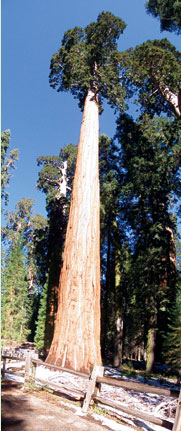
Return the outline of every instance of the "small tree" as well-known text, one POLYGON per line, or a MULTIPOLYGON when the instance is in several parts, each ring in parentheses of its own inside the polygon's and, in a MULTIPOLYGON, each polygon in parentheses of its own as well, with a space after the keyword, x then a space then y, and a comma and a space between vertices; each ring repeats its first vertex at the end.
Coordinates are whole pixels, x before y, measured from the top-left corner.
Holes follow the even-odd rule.
POLYGON ((34 340, 36 348, 42 350, 45 348, 46 342, 45 338, 46 328, 47 308, 48 287, 48 283, 46 282, 43 288, 43 289, 40 301, 40 305, 38 315, 37 325, 36 332, 34 340))
POLYGON ((4 343, 10 344, 14 341, 21 343, 26 341, 29 333, 28 325, 30 314, 30 305, 28 293, 28 286, 26 274, 26 269, 24 261, 22 242, 19 240, 12 249, 9 254, 3 271, 2 282, 2 338, 4 343))
POLYGON ((98 149, 99 127, 98 113, 102 106, 102 99, 107 98, 111 106, 122 107, 124 94, 119 81, 119 73, 118 54, 116 42, 125 27, 125 23, 108 12, 102 12, 98 17, 97 21, 90 24, 84 30, 77 27, 66 32, 62 41, 62 46, 57 54, 53 56, 51 62, 50 85, 60 91, 70 91, 79 101, 79 105, 83 110, 83 117, 80 135, 77 160, 71 202, 69 220, 66 235, 63 265, 60 277, 59 300, 56 325, 53 340, 47 361, 72 368, 89 372, 94 364, 101 364, 100 343, 100 227, 99 219, 100 214, 98 159, 98 149))
MULTIPOLYGON (((19 245, 21 251, 25 275, 24 275, 26 283, 25 283, 28 287, 29 306, 31 304, 32 309, 29 315, 29 339, 33 340, 35 329, 35 323, 37 310, 39 302, 38 291, 41 290, 41 286, 43 283, 43 272, 41 266, 41 275, 39 269, 39 257, 38 252, 40 249, 40 244, 42 241, 42 234, 44 237, 46 222, 42 216, 37 214, 36 215, 32 215, 33 200, 23 198, 16 204, 15 211, 9 212, 5 212, 6 222, 6 226, 2 228, 2 232, 3 242, 5 243, 4 252, 4 263, 2 272, 3 274, 2 282, 3 280, 2 294, 4 291, 4 283, 6 284, 7 280, 3 276, 8 272, 10 255, 14 256, 15 251, 19 245)), ((18 265, 18 263, 14 262, 18 265)), ((4 301, 3 306, 4 308, 4 301)))
POLYGON ((8 202, 8 193, 6 190, 6 188, 9 183, 11 176, 10 170, 15 168, 15 162, 18 158, 18 150, 16 149, 11 150, 8 154, 8 152, 10 144, 10 130, 5 130, 7 131, 2 132, 1 137, 1 196, 2 200, 4 200, 6 206, 8 202))

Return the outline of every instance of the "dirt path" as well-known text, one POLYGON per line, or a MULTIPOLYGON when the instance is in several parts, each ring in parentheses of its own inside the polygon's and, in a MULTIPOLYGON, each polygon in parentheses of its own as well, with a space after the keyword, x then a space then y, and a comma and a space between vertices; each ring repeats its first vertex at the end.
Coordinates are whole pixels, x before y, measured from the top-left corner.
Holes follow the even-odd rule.
POLYGON ((108 429, 86 418, 79 417, 71 411, 62 407, 58 398, 51 394, 43 391, 35 393, 25 392, 22 389, 20 384, 10 381, 4 379, 2 382, 1 392, 2 396, 1 407, 2 405, 2 431, 79 431, 104 431, 108 429))

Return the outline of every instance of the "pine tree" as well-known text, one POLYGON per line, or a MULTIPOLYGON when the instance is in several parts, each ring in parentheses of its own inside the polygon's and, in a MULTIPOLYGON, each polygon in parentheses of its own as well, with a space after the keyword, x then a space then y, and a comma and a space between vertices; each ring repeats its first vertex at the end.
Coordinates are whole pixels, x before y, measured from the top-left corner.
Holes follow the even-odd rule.
POLYGON ((19 240, 13 247, 9 254, 3 271, 2 282, 2 339, 4 344, 12 344, 12 340, 18 343, 26 342, 29 331, 28 326, 30 311, 28 291, 28 286, 26 274, 26 269, 24 261, 22 241, 19 240))
MULTIPOLYGON (((39 289, 40 291, 43 280, 43 274, 40 275, 39 266, 39 256, 37 253, 39 247, 42 240, 40 233, 45 229, 46 222, 42 216, 38 215, 33 215, 32 212, 33 200, 22 198, 16 205, 15 211, 9 212, 5 212, 6 226, 2 228, 3 246, 5 242, 4 253, 4 257, 5 263, 3 268, 3 272, 7 273, 9 265, 9 258, 14 254, 17 247, 21 245, 21 250, 25 274, 26 283, 28 288, 29 307, 33 310, 29 313, 28 322, 29 327, 28 336, 29 340, 33 341, 35 330, 35 323, 37 311, 39 303, 39 289)), ((8 273, 6 275, 6 283, 7 281, 8 273)), ((42 273, 42 266, 41 271, 42 273)), ((23 313, 22 318, 23 320, 23 313)))
POLYGON ((10 130, 5 130, 7 131, 2 132, 1 137, 1 197, 7 206, 8 202, 8 193, 6 190, 6 188, 9 183, 11 176, 11 169, 15 169, 15 162, 18 158, 18 150, 14 149, 9 152, 10 142, 10 130))
POLYGON ((46 282, 43 288, 43 289, 40 301, 40 305, 38 315, 37 325, 36 332, 34 340, 36 348, 42 351, 45 349, 46 343, 45 337, 46 335, 46 326, 47 312, 47 308, 48 288, 48 283, 46 282))

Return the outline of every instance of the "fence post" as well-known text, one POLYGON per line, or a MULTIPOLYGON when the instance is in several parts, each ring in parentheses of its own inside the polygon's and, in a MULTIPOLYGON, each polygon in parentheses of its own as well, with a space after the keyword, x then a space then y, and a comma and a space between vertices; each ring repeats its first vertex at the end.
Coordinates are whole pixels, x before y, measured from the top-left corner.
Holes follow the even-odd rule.
MULTIPOLYGON (((36 376, 37 363, 32 361, 31 363, 32 365, 32 379, 35 380, 36 376)), ((32 359, 38 359, 38 355, 33 355, 32 359)))
MULTIPOLYGON (((97 383, 96 381, 95 386, 95 387, 93 395, 95 397, 100 395, 101 389, 102 384, 101 383, 97 383)), ((102 366, 97 367, 99 368, 98 372, 97 377, 100 376, 98 377, 103 377, 104 373, 104 367, 102 366)))
POLYGON ((26 353, 25 364, 25 374, 24 387, 27 386, 28 383, 30 379, 31 363, 31 357, 32 353, 31 351, 27 351, 26 353))
POLYGON ((175 419, 174 424, 172 431, 180 431, 181 429, 181 392, 180 390, 179 399, 178 397, 178 402, 177 406, 175 419))
POLYGON ((104 368, 100 366, 97 366, 95 365, 89 378, 89 382, 85 398, 83 404, 82 408, 82 412, 87 412, 91 399, 92 395, 96 392, 94 391, 99 391, 100 387, 99 384, 96 389, 96 378, 103 375, 103 370, 104 368))

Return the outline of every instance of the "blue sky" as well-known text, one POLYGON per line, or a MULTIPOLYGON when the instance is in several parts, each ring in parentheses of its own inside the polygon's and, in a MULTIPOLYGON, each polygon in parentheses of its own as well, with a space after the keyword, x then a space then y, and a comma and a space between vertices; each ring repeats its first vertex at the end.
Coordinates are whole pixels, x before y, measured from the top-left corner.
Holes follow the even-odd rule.
MULTIPOLYGON (((11 149, 19 148, 19 160, 13 173, 8 190, 9 194, 9 201, 8 210, 14 210, 16 204, 22 197, 34 199, 35 203, 34 208, 35 212, 46 216, 45 203, 45 196, 39 191, 35 189, 39 171, 36 160, 39 155, 58 155, 60 148, 70 143, 78 144, 81 120, 82 115, 78 107, 77 101, 68 93, 58 93, 49 86, 48 76, 51 57, 61 45, 61 41, 65 31, 76 26, 84 27, 97 19, 98 14, 103 11, 109 11, 123 19, 128 26, 119 40, 118 46, 121 51, 135 46, 149 39, 160 39, 166 36, 172 44, 179 48, 179 37, 171 33, 165 32, 160 33, 160 25, 158 21, 147 14, 144 5, 146 0, 93 0, 89 1, 81 0, 70 0, 66 2, 59 0, 2 0, 1 6, 2 26, 2 107, 1 130, 11 129, 11 149)), ((112 110, 105 106, 105 110, 100 118, 100 134, 104 133, 113 138, 115 130, 115 118, 112 110)))

